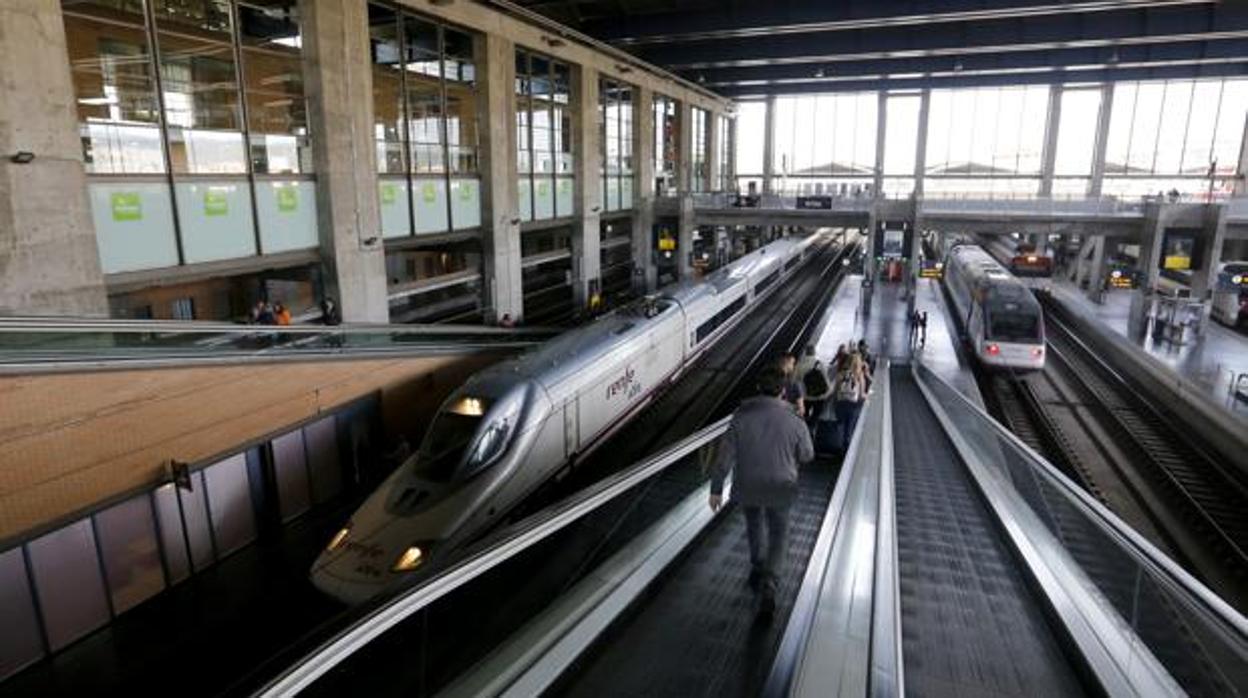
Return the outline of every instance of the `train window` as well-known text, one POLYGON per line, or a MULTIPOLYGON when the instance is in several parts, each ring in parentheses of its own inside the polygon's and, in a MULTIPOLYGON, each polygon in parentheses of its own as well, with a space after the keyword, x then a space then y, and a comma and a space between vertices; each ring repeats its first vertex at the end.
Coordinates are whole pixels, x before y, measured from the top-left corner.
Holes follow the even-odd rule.
POLYGON ((784 266, 784 270, 788 270, 792 268, 800 261, 801 257, 799 256, 795 256, 786 262, 784 266))
POLYGON ((482 420, 480 415, 475 416, 458 413, 447 409, 437 415, 427 434, 420 455, 416 460, 416 472, 423 477, 435 482, 450 482, 462 458, 463 452, 476 432, 482 420))
POLYGON ((1040 340, 1040 329, 1039 315, 1029 310, 1021 309, 1009 311, 1002 307, 989 307, 987 314, 988 339, 1003 342, 1034 342, 1040 340))

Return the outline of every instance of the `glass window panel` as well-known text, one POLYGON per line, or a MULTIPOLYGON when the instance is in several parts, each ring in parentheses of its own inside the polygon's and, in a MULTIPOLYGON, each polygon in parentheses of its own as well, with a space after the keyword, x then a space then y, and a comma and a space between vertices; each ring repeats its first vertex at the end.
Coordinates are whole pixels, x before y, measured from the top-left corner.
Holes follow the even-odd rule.
POLYGON ((387 176, 380 179, 379 184, 380 209, 382 232, 383 238, 387 239, 411 235, 411 211, 409 203, 409 187, 406 178, 387 176))
POLYGON ((445 54, 443 63, 447 94, 446 119, 450 172, 461 174, 474 174, 478 172, 478 156, 479 144, 477 86, 472 37, 467 34, 445 28, 444 33, 445 54))
POLYGON ((952 116, 952 104, 953 94, 952 90, 933 90, 930 94, 927 140, 925 159, 926 172, 936 174, 947 172, 949 165, 949 140, 952 116))
POLYGON ((420 177, 412 180, 413 199, 415 218, 415 233, 423 233, 444 232, 449 229, 445 179, 439 178, 420 177))
POLYGON ((1065 90, 1061 96, 1061 105, 1055 164, 1055 175, 1087 175, 1091 173, 1101 95, 1100 88, 1094 89, 1065 90))
POLYGON ((1157 153, 1155 163, 1155 171, 1159 174, 1178 174, 1181 168, 1185 137, 1193 90, 1193 81, 1167 81, 1159 130, 1160 136, 1157 143, 1157 153))
POLYGON ((146 493, 104 510, 95 515, 101 553, 115 613, 122 613, 154 595, 164 588, 165 582, 151 501, 146 493))
POLYGON ((212 536, 205 497, 205 489, 202 471, 196 471, 191 474, 192 491, 176 490, 180 501, 194 570, 199 571, 208 567, 215 559, 212 536))
POLYGON ((204 474, 214 533, 219 556, 224 556, 242 547, 255 538, 255 523, 247 470, 246 454, 239 453, 206 468, 204 474))
POLYGON ((992 143, 992 154, 991 167, 993 172, 1000 174, 1018 174, 1019 167, 1020 130, 1026 98, 1026 90, 1021 88, 1004 88, 997 91, 997 109, 995 121, 995 137, 992 143))
POLYGON ((403 22, 405 47, 406 93, 408 116, 408 137, 412 173, 440 173, 446 171, 442 132, 443 119, 437 26, 406 15, 403 22))
POLYGON ((1245 130, 1245 121, 1248 114, 1248 79, 1225 80, 1219 112, 1218 124, 1214 141, 1213 157, 1216 162, 1216 171, 1221 174, 1232 174, 1236 173, 1241 155, 1245 130))
POLYGON ((153 0, 152 5, 158 31, 160 68, 165 112, 169 138, 169 152, 174 171, 178 173, 245 173, 247 169, 243 146, 240 101, 232 39, 230 3, 225 0, 153 0))
MULTIPOLYGON (((884 159, 884 173, 894 175, 913 175, 915 167, 921 97, 917 95, 891 96, 886 101, 886 125, 884 159)), ((903 182, 897 185, 904 188, 907 184, 903 182)), ((913 181, 908 186, 913 189, 913 181)))
POLYGON ((63 15, 85 165, 88 173, 122 174, 159 173, 165 170, 159 123, 159 111, 142 3, 138 0, 62 0, 63 15))
MULTIPOLYGON (((835 140, 832 165, 829 170, 830 174, 844 175, 855 173, 855 143, 856 139, 855 128, 856 118, 854 102, 838 96, 834 101, 830 116, 833 134, 835 140)), ((798 146, 804 144, 799 140, 798 146)))
POLYGON ((166 484, 156 489, 153 494, 153 498, 158 525, 161 545, 164 553, 170 584, 174 584, 190 576, 190 565, 178 505, 178 497, 175 484, 166 484))
POLYGON ((953 96, 949 149, 949 169, 954 172, 966 174, 971 172, 972 144, 975 138, 974 130, 975 120, 975 89, 956 90, 953 96))
POLYGON ((268 179, 255 182, 256 211, 261 233, 262 253, 267 254, 284 251, 314 248, 319 246, 315 181, 281 181, 268 179))
MULTIPOLYGON (((795 175, 814 175, 828 172, 832 159, 830 151, 825 159, 821 157, 821 153, 817 153, 818 141, 828 139, 828 150, 831 151, 831 133, 816 129, 816 110, 819 106, 819 97, 813 96, 795 98, 794 109, 794 118, 791 134, 793 143, 791 173, 795 175)), ((695 117, 695 133, 699 123, 695 117)), ((826 101, 831 102, 830 96, 826 101)))
POLYGON ((1128 173, 1152 173, 1154 164, 1162 108, 1165 92, 1165 83, 1141 83, 1138 87, 1128 159, 1128 173))
POLYGON ((632 88, 625 86, 620 89, 620 168, 623 174, 631 174, 633 170, 633 140, 635 136, 635 130, 633 114, 632 88))
POLYGON ((310 173, 313 168, 302 68, 302 43, 296 0, 247 0, 239 4, 238 15, 243 64, 244 88, 250 133, 249 145, 253 171, 257 173, 310 173))
POLYGON ((311 477, 312 493, 317 504, 326 502, 338 495, 342 488, 342 472, 339 464, 336 425, 334 416, 330 415, 307 425, 303 429, 311 477))
POLYGON ((564 104, 571 104, 573 99, 571 83, 570 67, 566 64, 558 62, 553 62, 553 99, 557 102, 564 104))
POLYGON ((1105 167, 1105 175, 1122 174, 1127 172, 1129 154, 1138 83, 1117 83, 1114 87, 1114 95, 1106 144, 1105 167))
POLYGON ((121 182, 92 180, 87 183, 93 221, 102 269, 106 273, 113 273, 174 266, 178 264, 178 252, 174 233, 173 210, 170 188, 166 182, 121 182))
POLYGON ((1223 82, 1218 80, 1195 82, 1191 101, 1192 107, 1188 123, 1181 170, 1183 174, 1204 175, 1208 173, 1212 160, 1212 144, 1215 134, 1223 82))
POLYGON ((1019 174, 1040 174, 1050 91, 1047 85, 1026 87, 1022 117, 1019 129, 1018 170, 1019 174))
POLYGON ((377 165, 379 173, 400 173, 405 171, 405 155, 403 143, 404 115, 400 48, 396 13, 388 8, 369 3, 370 41, 373 72, 374 134, 377 145, 377 165))
POLYGON ((107 622, 109 618, 109 609, 97 554, 95 538, 90 519, 83 519, 31 541, 27 546, 33 579, 37 590, 38 602, 50 646, 55 651, 107 622))
POLYGON ((244 180, 176 181, 174 189, 185 262, 192 263, 237 258, 256 254, 251 189, 244 180))
POLYGON ((994 167, 996 132, 999 116, 1000 100, 998 87, 975 89, 975 106, 972 126, 974 135, 971 144, 968 170, 976 173, 989 175, 1000 174, 994 167))
POLYGON ((568 108, 561 106, 555 106, 554 113, 556 129, 553 133, 554 141, 553 145, 555 153, 557 170, 560 174, 571 175, 574 171, 574 153, 573 149, 574 139, 571 114, 568 108))
POLYGON ((480 227, 480 180, 475 178, 456 178, 451 180, 451 186, 452 222, 454 229, 459 230, 480 227))
POLYGON ((549 100, 553 92, 550 61, 544 57, 536 55, 530 55, 530 71, 531 78, 530 87, 532 96, 538 99, 549 100))
POLYGON ((766 138, 766 120, 768 120, 768 103, 761 101, 741 102, 736 107, 736 175, 763 175, 763 154, 766 138))
POLYGON ((854 131, 855 154, 854 161, 856 173, 874 173, 876 169, 876 138, 878 122, 878 97, 876 92, 862 92, 853 97, 855 118, 854 131))
POLYGON ((274 438, 271 443, 274 473, 277 487, 280 514, 283 521, 288 521, 307 510, 311 504, 308 473, 305 460, 304 442, 301 431, 296 431, 274 438))
POLYGON ((34 599, 30 588, 24 556, 21 546, 0 553, 0 618, 4 618, 4 632, 0 632, 0 681, 43 656, 43 646, 34 605, 34 599))

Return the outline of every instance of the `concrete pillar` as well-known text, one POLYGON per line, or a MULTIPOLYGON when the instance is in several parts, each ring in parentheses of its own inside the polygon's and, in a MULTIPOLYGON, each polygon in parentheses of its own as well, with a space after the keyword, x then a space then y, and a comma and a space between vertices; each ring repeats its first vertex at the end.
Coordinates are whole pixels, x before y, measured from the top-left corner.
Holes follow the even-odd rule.
POLYGON ((877 92, 877 123, 875 149, 875 167, 873 181, 873 197, 882 199, 885 149, 885 141, 887 125, 887 92, 882 90, 877 92))
POLYGON ((634 187, 635 197, 632 231, 633 289, 637 295, 654 292, 657 282, 657 271, 653 256, 651 239, 654 217, 654 184, 655 170, 653 93, 649 88, 639 87, 634 90, 635 100, 633 145, 635 181, 634 187))
POLYGON ((774 95, 768 95, 766 101, 764 127, 763 174, 762 192, 768 194, 775 193, 774 179, 775 175, 774 159, 775 151, 775 103, 776 99, 774 95))
POLYGON ((1202 264, 1191 276, 1191 295, 1193 299, 1207 300, 1216 282, 1216 271, 1222 257, 1226 234, 1227 222, 1227 206, 1223 204, 1206 206, 1206 218, 1204 234, 1204 251, 1202 264))
POLYGON ((572 250, 574 299, 579 308, 587 308, 590 284, 600 279, 600 213, 602 209, 602 113, 599 103, 599 73, 590 67, 575 68, 577 84, 574 89, 578 100, 573 125, 577 147, 576 160, 576 223, 571 238, 572 250))
POLYGON ((692 266, 693 238, 696 229, 694 204, 692 196, 685 192, 679 199, 680 204, 677 235, 678 279, 684 280, 692 277, 694 270, 692 266))
POLYGON ((678 124, 679 134, 677 180, 677 194, 683 196, 692 190, 692 125, 693 121, 692 112, 692 105, 685 101, 678 101, 678 124))
POLYGON ((313 153, 317 174, 318 221, 321 257, 328 272, 325 279, 328 295, 338 298, 344 320, 351 322, 389 322, 384 251, 380 230, 379 197, 373 137, 372 81, 367 6, 362 3, 345 3, 340 0, 302 0, 304 71, 311 131, 318 136, 313 139, 313 153))
MULTIPOLYGON (((915 169, 914 174, 915 181, 914 190, 916 202, 923 198, 924 190, 924 180, 926 168, 926 155, 931 92, 929 88, 924 88, 920 95, 920 106, 918 122, 918 131, 916 139, 915 169)), ((916 216, 921 205, 916 203, 916 216)))
POLYGON ((507 314, 518 322, 524 318, 521 261, 520 217, 518 211, 517 157, 515 139, 515 47, 513 42, 495 33, 476 38, 480 80, 478 113, 482 142, 481 169, 483 181, 482 240, 486 292, 487 321, 496 321, 507 314))
POLYGON ((1059 133, 1062 93, 1062 86, 1058 84, 1051 87, 1049 94, 1042 161, 1040 190, 1038 194, 1042 197, 1052 197, 1057 145, 1059 133))
POLYGON ((1105 162, 1109 133, 1110 119, 1113 107, 1114 91, 1114 83, 1107 82, 1101 88, 1101 105, 1096 128, 1096 134, 1093 157, 1092 172, 1089 189, 1089 197, 1100 197, 1102 193, 1105 170, 1105 162))
POLYGON ((720 119, 717 112, 709 112, 706 137, 707 141, 706 166, 707 174, 706 191, 710 192, 721 191, 723 188, 718 176, 719 162, 718 146, 720 126, 720 119))
POLYGON ((6 0, 0 3, 0 315, 21 314, 107 316, 108 306, 88 197, 81 142, 77 131, 75 94, 69 68, 61 4, 58 0, 6 0), (18 152, 32 153, 35 159, 23 165, 10 160, 18 152))
POLYGON ((1111 251, 1109 248, 1110 242, 1104 235, 1097 235, 1092 242, 1086 272, 1088 281, 1087 296, 1095 302, 1103 302, 1104 285, 1107 272, 1107 260, 1111 251))
POLYGON ((1139 245, 1138 260, 1139 270, 1142 274, 1139 287, 1133 291, 1128 322, 1128 335, 1134 338, 1143 337, 1155 298, 1155 291, 1159 275, 1159 264, 1165 231, 1173 215, 1174 207, 1168 204, 1153 201, 1146 206, 1144 229, 1139 245))

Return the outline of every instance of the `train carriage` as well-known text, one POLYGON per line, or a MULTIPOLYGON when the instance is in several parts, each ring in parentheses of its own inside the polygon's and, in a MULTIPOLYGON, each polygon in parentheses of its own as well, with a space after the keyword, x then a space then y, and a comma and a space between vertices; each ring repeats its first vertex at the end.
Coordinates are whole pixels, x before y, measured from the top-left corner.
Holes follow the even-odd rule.
POLYGON ((959 244, 950 248, 945 263, 945 281, 970 344, 978 360, 987 366, 1027 369, 1042 369, 1045 361, 1045 346, 1043 316, 1039 303, 1028 289, 979 246, 971 244, 959 244))

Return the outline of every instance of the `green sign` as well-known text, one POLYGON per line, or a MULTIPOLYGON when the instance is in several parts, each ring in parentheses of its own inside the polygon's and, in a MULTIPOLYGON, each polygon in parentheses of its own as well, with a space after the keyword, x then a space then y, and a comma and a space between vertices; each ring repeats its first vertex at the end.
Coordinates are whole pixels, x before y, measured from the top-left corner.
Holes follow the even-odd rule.
POLYGON ((539 182, 537 189, 537 193, 539 197, 544 197, 548 196, 549 192, 549 183, 545 182, 539 182))
POLYGON ((223 216, 228 214, 228 199, 226 193, 220 190, 206 189, 204 195, 204 216, 223 216))
POLYGON ((463 182, 460 186, 460 200, 467 201, 471 200, 475 192, 475 184, 471 182, 463 182))
POLYGON ((425 182, 422 187, 422 195, 425 202, 432 203, 436 201, 436 191, 434 183, 430 182, 425 182))
POLYGON ((288 213, 295 212, 298 208, 298 191, 296 187, 292 186, 283 186, 276 189, 276 197, 277 207, 279 212, 288 213))
POLYGON ((381 200, 383 205, 393 205, 397 200, 397 185, 386 183, 381 185, 381 200))
POLYGON ((567 193, 571 191, 572 184, 570 180, 562 179, 560 186, 560 192, 567 193))
POLYGON ((141 220, 143 216, 141 195, 136 192, 115 192, 110 194, 111 209, 113 220, 120 222, 141 220))

